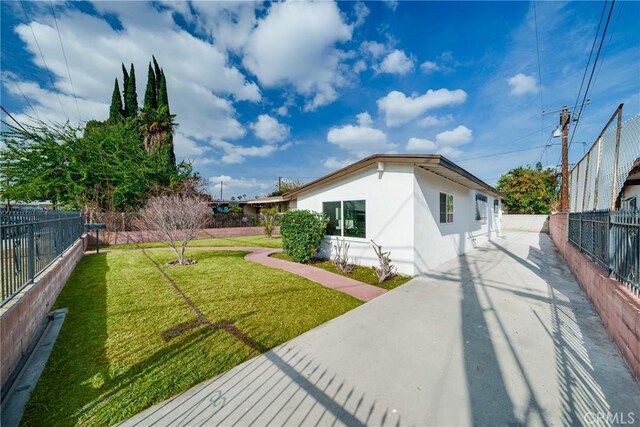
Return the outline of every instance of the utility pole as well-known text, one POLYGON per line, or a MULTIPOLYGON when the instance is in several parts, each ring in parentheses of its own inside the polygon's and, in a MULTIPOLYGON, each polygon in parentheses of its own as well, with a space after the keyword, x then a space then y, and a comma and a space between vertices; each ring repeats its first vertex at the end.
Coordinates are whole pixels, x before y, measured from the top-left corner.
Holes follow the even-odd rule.
POLYGON ((223 180, 221 180, 220 191, 220 199, 222 202, 223 198, 223 180))
POLYGON ((278 192, 280 193, 282 190, 282 178, 280 175, 278 178, 278 192))
POLYGON ((569 194, 568 181, 569 177, 568 164, 568 131, 570 119, 569 110, 566 106, 562 108, 561 118, 562 134, 562 172, 561 195, 561 211, 566 213, 569 209, 569 194))

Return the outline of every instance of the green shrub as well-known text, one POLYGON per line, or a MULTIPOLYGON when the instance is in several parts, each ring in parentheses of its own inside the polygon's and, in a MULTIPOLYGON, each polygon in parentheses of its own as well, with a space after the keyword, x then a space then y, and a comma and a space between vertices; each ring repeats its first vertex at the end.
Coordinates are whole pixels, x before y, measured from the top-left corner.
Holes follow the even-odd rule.
POLYGON ((272 208, 262 210, 260 216, 260 225, 264 227, 264 232, 267 237, 270 238, 272 237, 272 234, 276 225, 278 213, 278 209, 274 207, 272 208))
POLYGON ((281 228, 280 232, 283 240, 283 249, 294 261, 305 263, 312 259, 318 251, 329 220, 326 215, 321 213, 305 210, 292 210, 284 213, 281 220, 281 228))

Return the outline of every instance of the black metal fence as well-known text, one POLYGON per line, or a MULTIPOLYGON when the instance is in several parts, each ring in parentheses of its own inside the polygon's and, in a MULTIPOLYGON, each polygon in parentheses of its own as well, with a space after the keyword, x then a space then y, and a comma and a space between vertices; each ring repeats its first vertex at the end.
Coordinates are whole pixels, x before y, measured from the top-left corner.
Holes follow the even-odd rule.
POLYGON ((82 235, 84 222, 80 212, 35 210, 33 211, 8 211, 0 212, 0 274, 1 293, 0 307, 6 303, 52 263, 82 235))
POLYGON ((636 293, 640 293, 640 210, 618 210, 611 214, 609 210, 569 213, 569 224, 568 239, 597 263, 617 279, 627 284, 636 293))
POLYGON ((640 210, 627 211, 623 210, 615 212, 611 221, 611 231, 610 260, 609 264, 612 274, 619 280, 632 285, 636 293, 640 294, 640 210))

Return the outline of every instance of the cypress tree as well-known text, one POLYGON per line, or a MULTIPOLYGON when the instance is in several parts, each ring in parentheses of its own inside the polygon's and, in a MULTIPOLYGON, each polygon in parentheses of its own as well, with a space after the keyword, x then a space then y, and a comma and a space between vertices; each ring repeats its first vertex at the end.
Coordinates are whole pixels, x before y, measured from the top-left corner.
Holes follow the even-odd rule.
POLYGON ((152 55, 152 59, 154 68, 155 76, 156 74, 156 79, 158 80, 161 73, 161 70, 156 60, 155 56, 152 55))
POLYGON ((149 62, 148 73, 148 77, 144 101, 144 105, 143 109, 147 111, 152 109, 156 109, 158 105, 157 101, 157 97, 156 80, 153 68, 149 62))
POLYGON ((118 80, 116 77, 115 81, 110 108, 109 121, 116 122, 122 118, 122 111, 123 109, 118 80))
POLYGON ((158 103, 158 107, 167 106, 167 111, 169 114, 169 109, 168 96, 167 92, 166 79, 162 69, 160 72, 160 77, 158 81, 158 97, 157 101, 158 103))
POLYGON ((123 81, 122 96, 124 100, 124 104, 123 106, 121 115, 124 117, 128 117, 128 111, 129 111, 127 107, 128 100, 127 99, 127 93, 129 82, 129 75, 123 63, 122 62, 123 81))
POLYGON ((136 89, 135 72, 134 66, 132 63, 131 66, 128 78, 128 84, 125 90, 126 93, 125 98, 125 108, 127 117, 135 117, 138 112, 138 105, 136 89))

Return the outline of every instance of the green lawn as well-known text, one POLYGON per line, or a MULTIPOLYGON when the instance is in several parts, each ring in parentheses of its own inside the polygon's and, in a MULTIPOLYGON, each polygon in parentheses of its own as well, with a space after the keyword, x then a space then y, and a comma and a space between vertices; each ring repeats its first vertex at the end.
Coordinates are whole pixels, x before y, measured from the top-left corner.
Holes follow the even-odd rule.
MULTIPOLYGON (((365 283, 383 288, 389 290, 393 289, 409 281, 413 277, 399 274, 392 278, 382 283, 379 282, 374 269, 371 267, 361 266, 357 266, 352 273, 341 273, 335 268, 330 260, 322 260, 318 259, 311 262, 313 266, 360 281, 365 283)), ((290 256, 283 252, 270 255, 273 257, 293 262, 290 256)))
MULTIPOLYGON (((258 235, 256 236, 228 237, 229 238, 210 238, 193 240, 189 243, 188 247, 209 247, 232 246, 263 247, 272 248, 282 248, 282 239, 279 237, 268 238, 262 235, 258 235)), ((113 245, 104 249, 123 249, 146 248, 168 247, 164 242, 151 242, 149 243, 113 245)))
POLYGON ((85 256, 78 265, 53 308, 67 307, 69 311, 48 363, 27 405, 22 424, 30 426, 87 424, 92 425, 112 425, 191 387, 337 316, 357 307, 361 302, 345 294, 329 289, 296 275, 245 261, 243 252, 188 251, 188 257, 200 260, 196 265, 168 267, 164 265, 174 257, 169 251, 146 251, 212 324, 224 325, 222 329, 197 324, 197 315, 141 250, 85 256))

